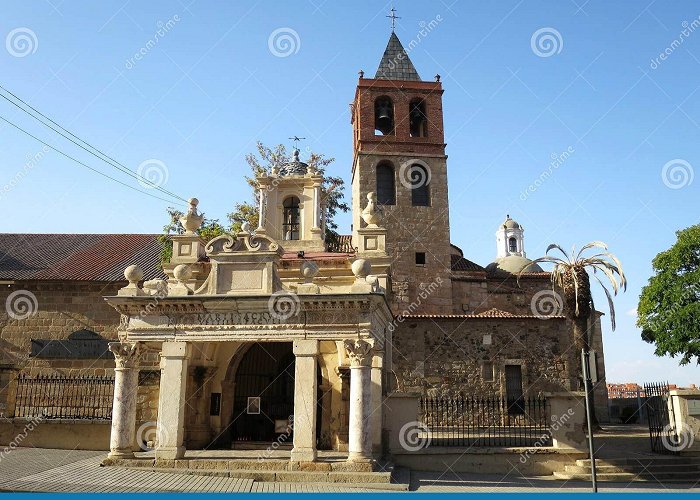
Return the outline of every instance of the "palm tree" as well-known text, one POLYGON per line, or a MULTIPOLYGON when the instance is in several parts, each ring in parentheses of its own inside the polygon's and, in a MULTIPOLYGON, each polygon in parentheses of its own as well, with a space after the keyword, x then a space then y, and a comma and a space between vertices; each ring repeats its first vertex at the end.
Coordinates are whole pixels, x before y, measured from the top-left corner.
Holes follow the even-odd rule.
MULTIPOLYGON (((549 244, 544 256, 536 259, 532 263, 552 263, 554 267, 551 273, 552 286, 563 291, 563 300, 567 313, 573 324, 575 345, 579 353, 583 350, 589 353, 591 345, 590 320, 594 307, 593 298, 591 293, 590 272, 604 290, 608 303, 612 329, 614 332, 616 326, 614 305, 610 291, 600 278, 601 273, 606 277, 615 296, 620 289, 626 290, 627 282, 620 261, 613 254, 609 252, 606 244, 599 241, 594 241, 583 246, 577 254, 575 246, 570 255, 558 244, 549 244), (582 255, 589 249, 601 249, 603 250, 588 256, 582 255), (564 257, 549 255, 550 251, 555 249, 559 251, 564 257)), ((592 409, 592 423, 597 424, 595 414, 592 409)), ((591 386, 591 399, 593 395, 591 386)))

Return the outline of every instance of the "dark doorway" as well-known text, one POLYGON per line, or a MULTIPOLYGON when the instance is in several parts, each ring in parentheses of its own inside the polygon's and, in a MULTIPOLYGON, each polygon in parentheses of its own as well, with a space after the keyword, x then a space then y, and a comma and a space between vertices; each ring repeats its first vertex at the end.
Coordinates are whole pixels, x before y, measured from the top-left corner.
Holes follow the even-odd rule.
MULTIPOLYGON (((288 432, 285 423, 291 421, 294 405, 294 377, 295 359, 292 349, 292 343, 272 342, 268 343, 256 343, 245 353, 238 367, 235 377, 233 426, 233 441, 271 441, 288 432)), ((291 442, 291 433, 289 433, 289 442, 291 442)))
MULTIPOLYGON (((233 421, 231 426, 233 443, 239 442, 263 442, 276 441, 291 445, 293 440, 290 424, 293 420, 294 406, 295 360, 292 342, 262 342, 253 344, 243 356, 238 366, 235 376, 233 421)), ((317 409, 317 440, 320 433, 322 416, 320 403, 317 409)), ((317 372, 319 391, 322 377, 319 365, 317 372)))

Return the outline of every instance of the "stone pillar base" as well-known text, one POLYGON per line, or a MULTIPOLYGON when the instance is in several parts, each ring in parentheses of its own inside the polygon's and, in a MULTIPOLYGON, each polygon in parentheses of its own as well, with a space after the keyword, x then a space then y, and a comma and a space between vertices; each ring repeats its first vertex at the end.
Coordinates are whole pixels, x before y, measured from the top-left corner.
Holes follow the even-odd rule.
POLYGON ((315 462, 317 458, 317 454, 316 450, 310 449, 298 449, 294 448, 291 452, 291 456, 290 460, 294 462, 315 462))
POLYGON ((186 449, 184 446, 180 446, 176 447, 160 447, 156 449, 156 460, 171 460, 180 459, 184 457, 186 449))
POLYGON ((349 452, 348 459, 349 462, 362 463, 371 463, 375 461, 373 457, 365 455, 366 454, 355 452, 349 452))
POLYGON ((117 449, 109 452, 108 457, 112 459, 125 459, 134 458, 134 454, 132 450, 128 449, 117 449))

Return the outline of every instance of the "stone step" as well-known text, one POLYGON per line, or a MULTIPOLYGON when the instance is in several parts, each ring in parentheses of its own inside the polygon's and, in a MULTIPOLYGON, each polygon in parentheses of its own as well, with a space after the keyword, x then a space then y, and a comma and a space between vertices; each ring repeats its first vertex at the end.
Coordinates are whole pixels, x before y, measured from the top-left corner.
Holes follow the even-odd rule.
MULTIPOLYGON (((208 476, 225 477, 248 479, 261 482, 324 483, 359 484, 367 485, 372 484, 383 487, 391 485, 391 472, 320 472, 277 470, 253 470, 237 469, 233 470, 217 469, 152 468, 146 469, 139 466, 138 470, 147 470, 153 472, 208 476)), ((397 489, 403 489, 403 484, 397 484, 397 489)))
MULTIPOLYGON (((622 473, 626 472, 633 473, 648 472, 653 474, 671 472, 696 472, 700 479, 700 464, 656 464, 642 465, 638 464, 632 465, 607 465, 597 463, 597 473, 622 473)), ((585 466, 573 465, 567 465, 565 468, 565 473, 576 474, 584 473, 585 474, 590 474, 591 469, 589 465, 585 466)))
POLYGON ((186 469, 221 470, 302 471, 307 472, 371 472, 378 470, 392 472, 393 464, 382 463, 335 461, 303 462, 292 462, 288 460, 268 459, 263 460, 249 459, 195 459, 159 460, 140 458, 135 459, 106 459, 101 463, 106 466, 119 466, 133 468, 158 468, 171 470, 186 469))
MULTIPOLYGON (((596 465, 602 465, 622 466, 631 465, 679 465, 700 464, 700 456, 696 455, 689 455, 685 456, 664 456, 636 457, 596 459, 596 465)), ((586 467, 590 467, 590 459, 577 459, 575 465, 586 467)))
MULTIPOLYGON (((597 480, 603 482, 621 482, 625 483, 636 482, 667 482, 689 484, 695 484, 700 478, 697 472, 693 471, 694 472, 649 474, 646 473, 638 474, 626 472, 597 474, 597 480)), ((564 472, 554 472, 554 478, 569 481, 574 480, 591 482, 591 474, 576 473, 572 474, 564 472)))

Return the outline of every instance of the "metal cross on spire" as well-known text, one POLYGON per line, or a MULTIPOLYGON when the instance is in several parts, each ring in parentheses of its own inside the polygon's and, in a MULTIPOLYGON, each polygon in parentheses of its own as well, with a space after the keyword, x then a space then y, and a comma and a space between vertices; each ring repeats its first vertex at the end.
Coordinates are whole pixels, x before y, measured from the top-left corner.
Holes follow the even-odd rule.
POLYGON ((392 6, 390 10, 390 15, 384 16, 391 19, 391 23, 392 31, 393 33, 395 31, 395 27, 396 19, 400 19, 402 17, 396 16, 396 11, 394 7, 392 6))

